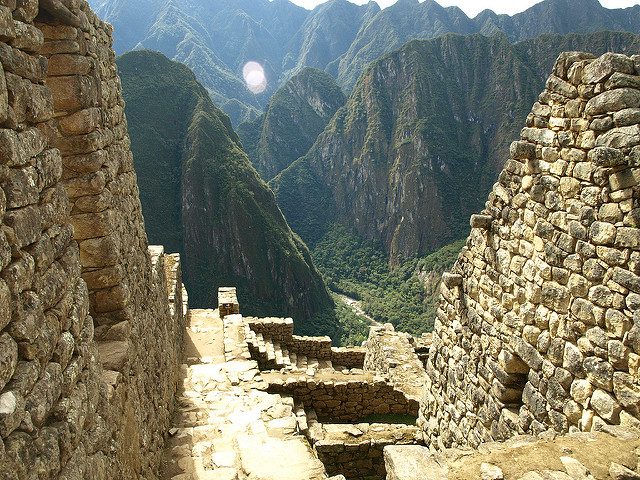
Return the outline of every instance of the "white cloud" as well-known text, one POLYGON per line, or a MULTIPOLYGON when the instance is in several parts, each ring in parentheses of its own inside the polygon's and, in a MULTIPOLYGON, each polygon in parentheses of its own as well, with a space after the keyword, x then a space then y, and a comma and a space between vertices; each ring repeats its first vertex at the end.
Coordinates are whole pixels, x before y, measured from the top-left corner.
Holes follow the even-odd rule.
MULTIPOLYGON (((507 1, 503 0, 435 0, 443 6, 451 6, 455 5, 461 8, 468 15, 473 17, 483 10, 488 8, 498 13, 504 13, 512 15, 525 10, 535 4, 542 0, 511 0, 507 1)), ((640 0, 600 0, 601 4, 608 8, 624 8, 636 5, 640 5, 640 0)), ((296 4, 310 9, 328 0, 291 0, 296 4)), ((395 3, 396 0, 374 0, 383 8, 395 3)), ((365 4, 370 0, 349 0, 354 3, 359 4, 365 4)))

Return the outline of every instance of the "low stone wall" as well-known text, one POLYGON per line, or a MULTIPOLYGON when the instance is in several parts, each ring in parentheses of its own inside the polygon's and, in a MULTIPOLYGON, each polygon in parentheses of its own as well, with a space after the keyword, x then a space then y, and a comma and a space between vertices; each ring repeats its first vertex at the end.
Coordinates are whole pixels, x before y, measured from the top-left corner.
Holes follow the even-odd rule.
POLYGON ((365 363, 366 349, 361 347, 332 347, 331 352, 331 361, 334 366, 341 366, 350 369, 358 369, 363 368, 364 363, 365 363))
POLYGON ((417 427, 413 425, 371 424, 364 424, 351 425, 341 424, 318 424, 310 426, 308 438, 315 452, 324 465, 329 475, 337 475, 341 474, 348 480, 361 480, 386 479, 386 473, 383 455, 383 448, 389 445, 414 445, 419 444, 417 427))
POLYGON ((406 398, 404 394, 383 380, 364 375, 359 378, 355 375, 343 376, 335 379, 326 375, 316 378, 303 375, 289 375, 277 372, 263 373, 263 377, 268 384, 270 392, 291 396, 297 401, 302 402, 306 408, 314 408, 320 422, 326 421, 355 423, 370 415, 400 414, 409 415, 416 417, 418 413, 418 404, 416 400, 406 398))
POLYGON ((422 362, 415 351, 415 339, 408 334, 400 332, 396 332, 390 323, 380 327, 371 327, 368 339, 366 343, 366 354, 364 362, 364 370, 387 378, 389 382, 408 397, 419 402, 423 398, 426 379, 426 373, 422 362))
POLYGON ((257 334, 262 334, 264 338, 269 338, 286 346, 291 340, 293 336, 294 323, 292 318, 288 318, 266 317, 265 318, 245 317, 245 320, 253 331, 257 334))

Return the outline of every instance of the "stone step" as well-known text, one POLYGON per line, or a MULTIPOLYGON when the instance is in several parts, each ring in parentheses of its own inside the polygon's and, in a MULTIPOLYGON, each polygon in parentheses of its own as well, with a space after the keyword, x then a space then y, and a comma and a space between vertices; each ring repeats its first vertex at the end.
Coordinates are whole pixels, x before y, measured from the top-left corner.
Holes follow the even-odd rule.
POLYGON ((331 369, 333 368, 331 360, 319 360, 318 363, 318 368, 321 369, 331 369))
POLYGON ((306 369, 307 367, 307 357, 304 355, 298 355, 296 364, 299 369, 306 369))
POLYGON ((292 362, 291 361, 289 354, 289 352, 287 349, 283 348, 282 350, 282 354, 283 364, 285 368, 288 367, 290 367, 292 362))
POLYGON ((267 348, 263 335, 259 332, 256 336, 258 351, 262 354, 266 354, 267 352, 267 348))

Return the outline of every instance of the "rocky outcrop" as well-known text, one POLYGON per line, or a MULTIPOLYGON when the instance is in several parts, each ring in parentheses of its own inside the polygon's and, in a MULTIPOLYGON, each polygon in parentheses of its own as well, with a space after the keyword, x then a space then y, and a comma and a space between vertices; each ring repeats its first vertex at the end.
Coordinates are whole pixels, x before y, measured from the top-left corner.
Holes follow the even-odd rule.
POLYGON ((172 410, 182 344, 183 296, 178 257, 165 255, 162 248, 149 249, 144 227, 111 40, 111 28, 96 17, 84 1, 23 0, 0 2, 0 313, 0 476, 10 479, 154 478, 172 410))
POLYGON ((510 156, 480 216, 475 218, 467 244, 444 284, 427 369, 429 378, 420 416, 425 438, 433 447, 472 446, 525 433, 594 431, 613 425, 640 426, 639 338, 640 314, 640 141, 637 112, 640 107, 640 58, 608 53, 598 58, 586 53, 568 52, 560 56, 521 133, 521 140, 511 145, 510 156))

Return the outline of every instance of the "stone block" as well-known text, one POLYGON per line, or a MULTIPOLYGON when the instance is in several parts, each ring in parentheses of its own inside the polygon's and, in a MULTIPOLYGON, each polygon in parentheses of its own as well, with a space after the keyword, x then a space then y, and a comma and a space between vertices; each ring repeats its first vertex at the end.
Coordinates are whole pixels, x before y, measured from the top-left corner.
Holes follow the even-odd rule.
POLYGON ((0 437, 7 437, 20 426, 24 416, 25 400, 23 396, 14 391, 7 391, 0 394, 0 437))
MULTIPOLYGON (((595 144, 597 146, 604 146, 614 148, 630 148, 640 144, 640 125, 635 125, 631 126, 614 128, 603 134, 598 137, 595 144)), ((638 92, 640 96, 640 91, 638 91, 638 92)))
POLYGON ((0 331, 2 331, 9 323, 11 319, 11 294, 7 285, 4 280, 0 279, 0 331))
POLYGON ((636 108, 640 107, 640 90, 629 88, 621 88, 613 90, 606 91, 596 96, 590 100, 585 107, 585 115, 594 116, 623 110, 631 108, 636 108))
POLYGON ((475 214, 471 216, 470 223, 471 228, 478 228, 487 230, 491 228, 491 225, 494 220, 492 216, 488 215, 483 215, 475 214))
POLYGON ((38 13, 39 9, 39 0, 16 0, 16 9, 13 13, 15 19, 26 23, 30 23, 34 20, 38 13))
POLYGON ((9 117, 9 99, 8 92, 4 70, 0 63, 0 124, 4 123, 9 117))
POLYGON ((29 395, 27 396, 25 408, 31 415, 31 419, 36 427, 43 426, 49 415, 53 407, 60 397, 63 379, 61 366, 56 363, 49 363, 46 367, 45 372, 38 381, 29 395))
POLYGON ((597 147, 589 151, 588 156, 588 160, 600 167, 612 167, 624 165, 627 163, 623 152, 618 149, 603 147, 597 147))
POLYGON ((5 385, 9 382, 13 375, 18 362, 18 346, 8 333, 3 333, 0 337, 0 392, 4 389, 5 385))
POLYGON ((613 118, 615 125, 619 127, 624 126, 628 126, 640 123, 640 108, 628 108, 614 113, 613 118))
POLYGON ((102 113, 100 109, 96 108, 90 108, 88 109, 81 110, 60 119, 59 123, 61 130, 67 134, 76 135, 88 134, 95 130, 102 125, 102 113))
POLYGON ((42 230, 42 215, 39 208, 31 205, 20 209, 9 211, 5 214, 4 220, 6 224, 13 229, 14 241, 16 246, 21 247, 34 243, 39 236, 42 230))
POLYGON ((634 409, 637 411, 640 407, 640 386, 635 378, 626 372, 615 372, 613 375, 613 390, 616 398, 621 405, 626 409, 634 409))
POLYGON ((108 236, 99 238, 83 240, 79 242, 81 263, 86 268, 98 268, 102 267, 113 266, 117 264, 119 259, 119 240, 117 236, 112 234, 108 236))
POLYGON ((596 357, 587 357, 584 362, 584 368, 587 375, 587 380, 596 387, 609 391, 613 391, 613 367, 608 362, 596 357))
POLYGON ((14 21, 15 29, 15 37, 9 42, 12 47, 34 54, 40 50, 44 42, 44 37, 41 30, 32 25, 18 21, 14 21))
POLYGON ((630 290, 636 293, 640 293, 640 276, 636 275, 633 273, 618 267, 613 270, 612 280, 617 283, 630 290))
POLYGON ((614 462, 609 466, 609 473, 610 477, 614 480, 640 480, 640 473, 635 472, 624 466, 614 462))
POLYGON ((46 72, 46 67, 47 63, 45 58, 32 56, 18 49, 12 47, 4 43, 0 42, 0 57, 3 61, 3 65, 5 72, 9 72, 37 84, 44 80, 46 72))
POLYGON ((619 423, 619 415, 622 409, 620 405, 613 396, 601 389, 594 390, 591 400, 591 405, 598 415, 605 420, 611 423, 619 423))
POLYGON ((616 72, 633 75, 635 71, 634 65, 632 60, 624 55, 612 53, 607 53, 593 61, 589 65, 585 66, 583 71, 582 82, 588 84, 593 84, 601 82, 605 80, 616 72))
POLYGON ((14 209, 39 203, 40 191, 38 187, 38 175, 34 166, 21 169, 10 169, 4 179, 0 184, 6 196, 7 208, 14 209))
POLYGON ((72 215, 70 221, 74 228, 74 239, 81 240, 108 236, 115 230, 115 214, 113 210, 105 210, 104 212, 72 215))
POLYGON ((387 480, 414 480, 416 477, 416 472, 429 472, 429 480, 446 480, 448 477, 448 470, 447 466, 437 462, 429 452, 427 448, 419 446, 401 446, 391 445, 384 448, 384 456, 387 475, 387 480))
POLYGON ((629 248, 637 250, 640 249, 640 228, 620 227, 617 230, 615 243, 616 247, 629 248))
POLYGON ((515 141, 510 146, 510 155, 512 159, 519 160, 528 160, 536 158, 536 146, 532 143, 520 141, 515 141))
POLYGON ((49 57, 49 61, 48 76, 55 76, 88 75, 92 71, 94 64, 92 59, 81 55, 61 54, 56 54, 49 57))
POLYGON ((6 6, 2 5, 0 7, 0 41, 4 42, 8 42, 13 39, 16 35, 14 22, 12 14, 12 10, 6 6))
POLYGON ((57 112, 73 112, 94 106, 97 102, 98 94, 97 86, 93 77, 74 75, 72 76, 49 77, 46 82, 52 92, 54 100, 54 107, 57 112))

